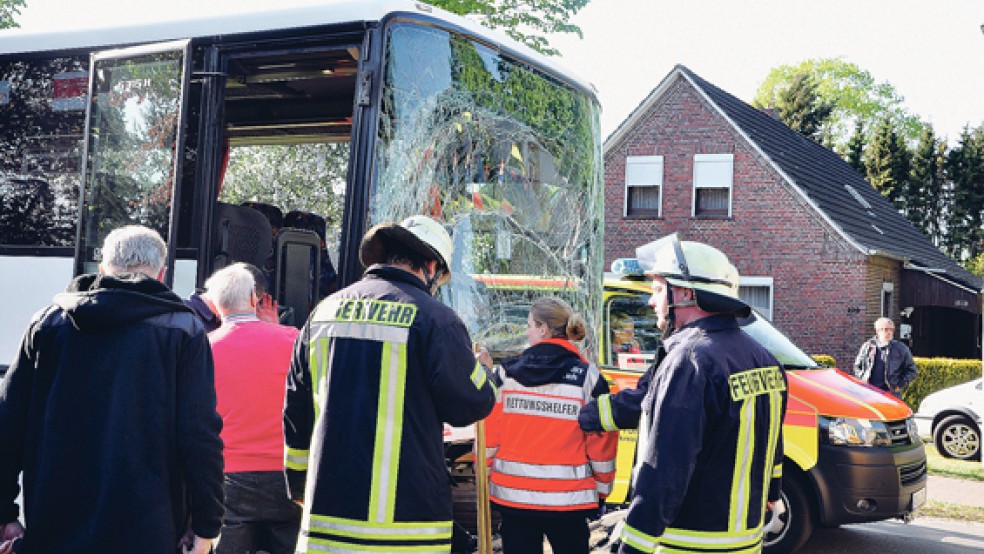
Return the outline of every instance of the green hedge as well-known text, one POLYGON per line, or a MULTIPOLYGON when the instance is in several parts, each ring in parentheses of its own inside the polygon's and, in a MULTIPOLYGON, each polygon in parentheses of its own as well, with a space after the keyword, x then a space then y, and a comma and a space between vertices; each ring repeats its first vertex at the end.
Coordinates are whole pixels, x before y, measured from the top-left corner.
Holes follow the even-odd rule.
POLYGON ((982 373, 982 361, 977 359, 925 358, 915 357, 915 361, 918 368, 918 376, 903 392, 903 398, 913 410, 918 409, 919 403, 928 395, 934 392, 981 377, 982 373))
MULTIPOLYGON (((903 392, 903 400, 915 411, 926 396, 934 392, 981 377, 982 373, 982 363, 979 359, 923 358, 917 357, 914 359, 918 368, 918 376, 903 392)), ((838 367, 836 361, 832 356, 824 354, 815 354, 810 356, 818 363, 826 367, 838 367)), ((840 369, 846 373, 851 374, 851 367, 840 369)))
POLYGON ((824 354, 815 354, 811 356, 816 362, 822 366, 827 367, 837 367, 835 358, 832 356, 824 354))

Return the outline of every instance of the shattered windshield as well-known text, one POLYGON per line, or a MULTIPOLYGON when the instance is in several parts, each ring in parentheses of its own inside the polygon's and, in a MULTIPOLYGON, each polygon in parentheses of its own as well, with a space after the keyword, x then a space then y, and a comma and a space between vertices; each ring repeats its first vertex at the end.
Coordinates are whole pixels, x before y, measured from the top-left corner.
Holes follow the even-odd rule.
MULTIPOLYGON (((422 213, 436 217, 452 233, 455 248, 451 284, 443 288, 441 298, 461 315, 474 339, 499 356, 516 353, 525 346, 526 315, 533 299, 545 295, 563 296, 588 322, 588 330, 597 329, 601 298, 603 228, 598 109, 593 97, 481 44, 443 30, 401 22, 389 26, 374 187, 369 202, 369 225, 422 213)), ((592 360, 596 354, 594 332, 585 341, 592 360)))

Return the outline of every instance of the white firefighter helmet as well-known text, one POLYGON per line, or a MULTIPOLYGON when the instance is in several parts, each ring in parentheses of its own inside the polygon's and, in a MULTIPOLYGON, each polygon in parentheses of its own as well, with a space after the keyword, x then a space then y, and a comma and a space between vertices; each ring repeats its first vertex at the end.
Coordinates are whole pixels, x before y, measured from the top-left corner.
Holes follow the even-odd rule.
POLYGON ((636 256, 646 275, 658 276, 664 279, 671 285, 695 290, 696 305, 705 311, 715 313, 734 313, 740 317, 747 317, 751 308, 738 296, 739 274, 736 268, 720 250, 703 243, 688 241, 679 241, 675 233, 637 248, 636 256))
POLYGON ((453 242, 449 234, 442 225, 430 217, 422 215, 417 215, 406 218, 399 224, 390 222, 374 226, 366 234, 360 246, 360 260, 365 267, 385 262, 392 248, 398 244, 422 255, 427 259, 434 259, 438 261, 442 274, 435 284, 440 287, 450 280, 450 263, 453 253, 453 242))

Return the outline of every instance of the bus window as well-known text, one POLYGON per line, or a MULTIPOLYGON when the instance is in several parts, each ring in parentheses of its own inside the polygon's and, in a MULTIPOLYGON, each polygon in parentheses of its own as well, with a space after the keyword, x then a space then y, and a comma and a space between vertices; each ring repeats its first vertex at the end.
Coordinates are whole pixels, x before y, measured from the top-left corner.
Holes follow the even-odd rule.
MULTIPOLYGON (((587 321, 589 328, 597 328, 601 294, 601 243, 599 233, 603 200, 597 189, 599 174, 596 165, 597 107, 590 97, 480 43, 442 30, 399 22, 389 25, 376 162, 377 178, 368 203, 370 225, 423 212, 440 219, 451 229, 455 246, 451 285, 442 289, 442 298, 462 316, 474 339, 484 344, 511 344, 503 335, 513 333, 522 341, 528 303, 535 296, 561 293, 587 321), (517 303, 516 291, 499 286, 481 286, 475 276, 525 276, 527 291, 517 303), (556 281, 542 291, 531 285, 541 277, 556 281)), ((589 333, 586 354, 594 358, 596 337, 589 333)))
POLYGON ((78 211, 79 164, 85 112, 85 96, 88 79, 87 60, 80 57, 57 57, 44 59, 0 60, 0 127, 3 137, 0 141, 0 246, 69 247, 73 245, 78 211))
POLYGON ((165 44, 160 51, 137 52, 131 57, 106 57, 95 62, 93 82, 93 101, 90 116, 86 190, 81 221, 81 256, 78 262, 80 272, 95 272, 101 257, 99 249, 105 237, 112 229, 129 224, 140 224, 158 230, 162 237, 169 237, 175 162, 184 71, 184 50, 177 45, 165 44))

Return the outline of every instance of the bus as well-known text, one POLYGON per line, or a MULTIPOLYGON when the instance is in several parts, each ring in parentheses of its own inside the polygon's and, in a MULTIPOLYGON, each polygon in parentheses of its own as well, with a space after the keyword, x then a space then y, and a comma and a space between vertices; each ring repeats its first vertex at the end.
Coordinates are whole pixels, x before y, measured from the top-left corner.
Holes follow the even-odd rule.
POLYGON ((10 362, 31 315, 45 306, 76 275, 97 271, 102 240, 111 229, 129 223, 157 228, 169 246, 167 285, 186 298, 215 270, 235 261, 251 262, 267 271, 269 287, 290 321, 299 327, 323 295, 360 278, 359 243, 369 226, 421 213, 433 216, 453 234, 452 280, 440 297, 461 315, 476 342, 494 339, 514 326, 516 314, 496 300, 497 290, 481 285, 476 275, 556 275, 571 282, 569 299, 593 328, 600 313, 603 269, 603 202, 598 101, 593 86, 525 46, 473 22, 422 3, 401 1, 327 0, 319 5, 104 29, 36 34, 15 30, 0 32, 0 292, 5 300, 0 322, 0 365, 10 362))

